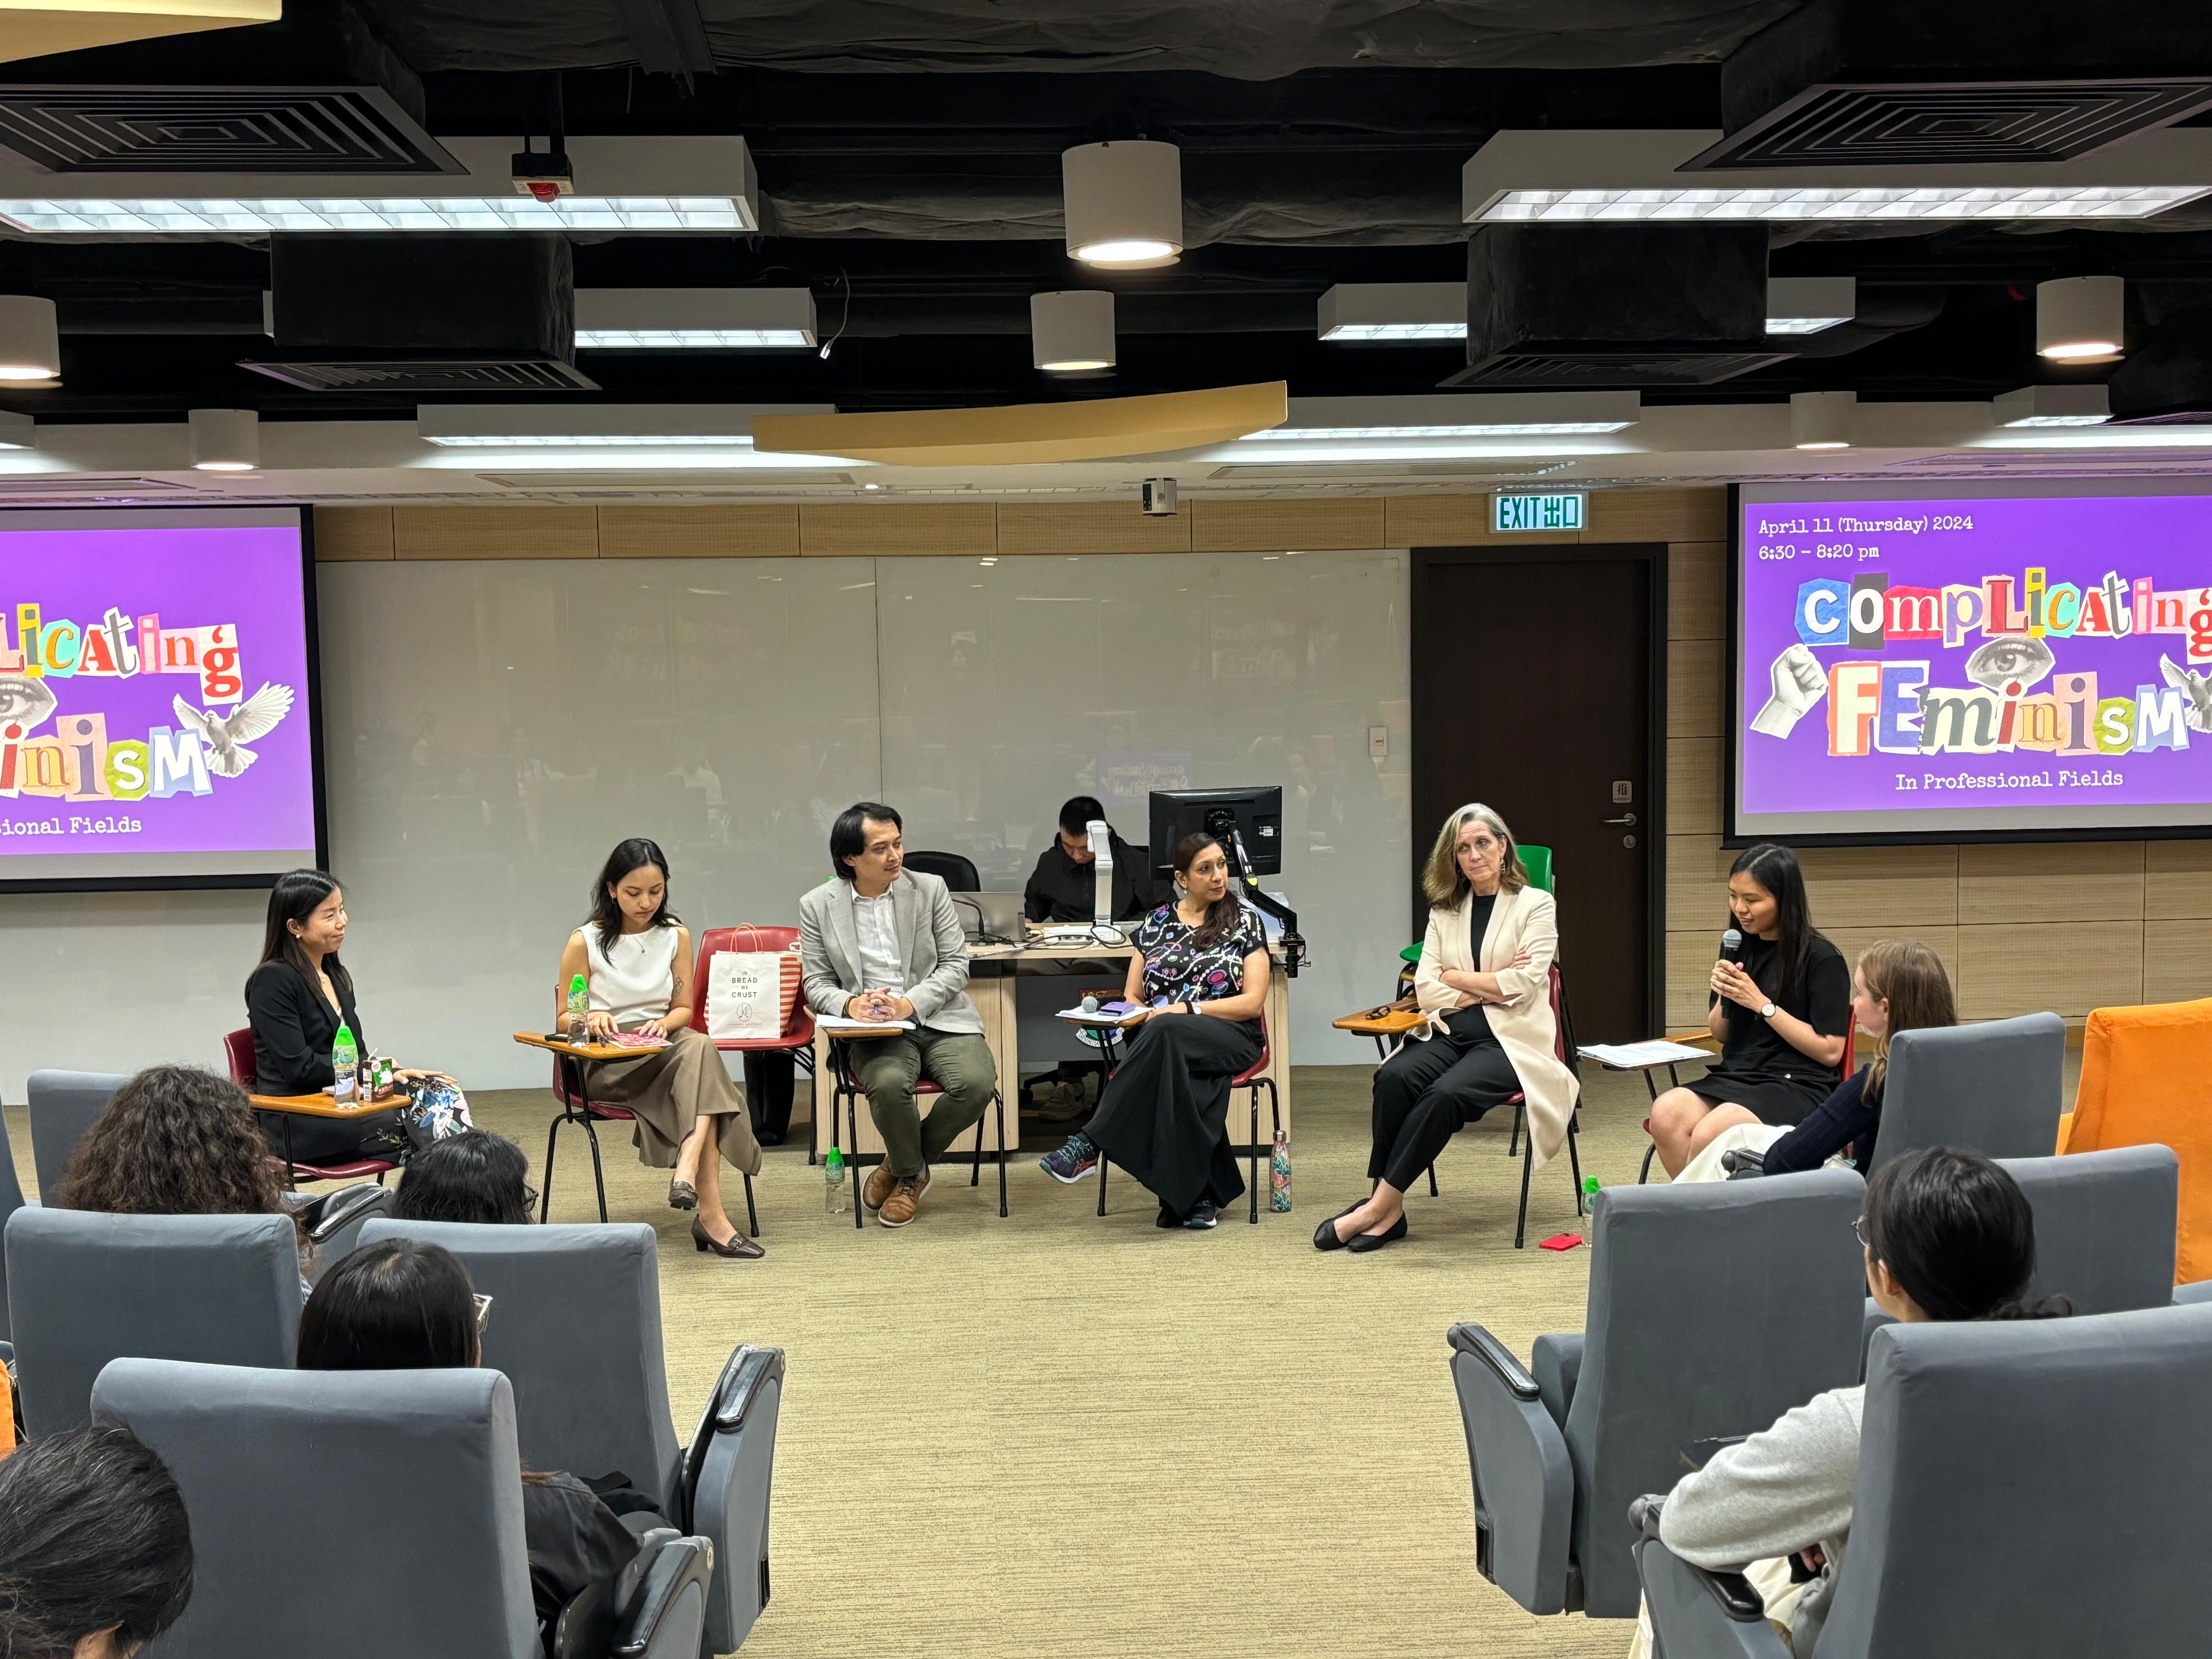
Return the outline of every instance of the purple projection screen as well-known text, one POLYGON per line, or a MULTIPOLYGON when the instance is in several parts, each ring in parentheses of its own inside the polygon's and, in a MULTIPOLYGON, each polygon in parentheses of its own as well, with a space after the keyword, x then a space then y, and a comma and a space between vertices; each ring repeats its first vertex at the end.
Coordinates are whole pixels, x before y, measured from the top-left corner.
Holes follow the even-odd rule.
POLYGON ((1898 836, 1929 840, 1978 834, 2154 832, 2212 823, 2212 495, 2194 481, 1903 486, 1745 485, 1739 495, 1730 839, 1898 836))
POLYGON ((319 823, 307 583, 300 508, 208 511, 137 510, 0 513, 0 885, 237 884, 317 861, 319 823))

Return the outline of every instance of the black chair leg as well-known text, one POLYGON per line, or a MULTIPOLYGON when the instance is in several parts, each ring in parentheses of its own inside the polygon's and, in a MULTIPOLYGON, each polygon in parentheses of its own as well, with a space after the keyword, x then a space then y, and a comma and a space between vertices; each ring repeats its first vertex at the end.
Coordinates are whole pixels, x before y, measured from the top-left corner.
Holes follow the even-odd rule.
MULTIPOLYGON (((983 1117, 979 1115, 975 1127, 975 1142, 971 1160, 971 1188, 980 1186, 980 1170, 986 1126, 983 1117)), ((1000 1126, 1003 1130, 1003 1114, 1000 1126)))
POLYGON ((1642 1161, 1638 1179, 1638 1185, 1648 1183, 1649 1172, 1656 1153, 1656 1142, 1648 1147, 1642 1161))
POLYGON ((1427 1171, 1430 1191, 1431 1197, 1437 1197, 1439 1192, 1435 1167, 1432 1162, 1427 1171))
POLYGON ((600 1220, 604 1225, 609 1220, 605 1190, 600 1151, 597 1139, 595 1128, 587 1112, 583 1120, 591 1147, 600 1220))
POLYGON ((749 1234, 756 1239, 759 1235, 759 1225, 751 1175, 747 1174, 743 1176, 748 1212, 749 1234))
MULTIPOLYGON (((858 1164, 857 1090, 846 1094, 848 1118, 852 1149, 854 1179, 859 1181, 858 1164)), ((859 1188, 856 1184, 854 1198, 854 1210, 856 1231, 864 1227, 865 1205, 861 1200, 859 1188)), ((833 1116, 833 1136, 835 1131, 833 1116)))
POLYGON ((1524 1104, 1516 1101, 1509 1142, 1508 1155, 1510 1158, 1517 1154, 1523 1123, 1524 1104))
POLYGON ((1567 1138, 1577 1217, 1581 1218, 1586 1212, 1583 1200, 1583 1179, 1580 1174, 1577 1146, 1577 1113, 1571 1113, 1567 1138))
POLYGON ((553 1120, 549 1129, 548 1146, 540 1196, 541 1201, 540 1224, 544 1224, 548 1218, 558 1129, 567 1118, 565 1104, 562 1112, 553 1120))
MULTIPOLYGON (((998 1164, 1000 1194, 1000 1213, 1002 1219, 1009 1216, 1006 1175, 1007 1142, 1006 1107, 1002 1094, 994 1091, 994 1097, 999 1135, 998 1164)), ((1018 1113, 1016 1121, 1018 1127, 1018 1113)))
POLYGON ((1256 1225, 1259 1218, 1258 1190, 1257 1181, 1259 1161, 1258 1119, 1259 1085, 1255 1080, 1248 1089, 1250 1108, 1250 1133, 1252 1144, 1250 1159, 1250 1200, 1249 1224, 1256 1225))
POLYGON ((1106 1213, 1106 1188, 1109 1162, 1102 1151, 1097 1159, 1098 1173, 1098 1194, 1097 1215, 1103 1218, 1106 1213))
POLYGON ((1519 1207, 1514 1247, 1517 1249, 1523 1249, 1530 1181, 1533 1171, 1533 1134, 1523 1149, 1523 1169, 1521 1184, 1519 1207))

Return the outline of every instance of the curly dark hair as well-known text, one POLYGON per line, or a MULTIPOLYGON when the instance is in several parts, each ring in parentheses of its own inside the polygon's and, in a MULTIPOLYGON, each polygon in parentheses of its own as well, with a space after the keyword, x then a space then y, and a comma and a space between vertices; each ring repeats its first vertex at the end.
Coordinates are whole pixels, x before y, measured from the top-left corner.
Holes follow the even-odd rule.
POLYGON ((124 1085, 86 1133, 72 1157, 60 1194, 60 1206, 70 1209, 131 1214, 246 1214, 285 1212, 277 1174, 245 1091, 207 1069, 159 1065, 142 1071, 124 1085))

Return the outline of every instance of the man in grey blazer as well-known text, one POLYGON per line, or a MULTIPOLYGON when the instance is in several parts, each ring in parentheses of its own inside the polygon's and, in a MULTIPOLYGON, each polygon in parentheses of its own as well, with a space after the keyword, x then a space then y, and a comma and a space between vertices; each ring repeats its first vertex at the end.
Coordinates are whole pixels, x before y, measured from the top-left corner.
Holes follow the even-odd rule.
POLYGON ((866 1020, 912 1021, 915 1030, 852 1043, 854 1068, 887 1153, 866 1182, 861 1200, 885 1227, 910 1223, 930 1182, 929 1166, 981 1117, 996 1089, 995 1069, 979 1013, 963 991, 969 975, 963 932, 941 878, 904 871, 901 817, 890 805, 862 801, 841 812, 830 834, 834 880, 804 895, 800 902, 803 993, 815 1013, 866 1020), (915 1085, 925 1075, 943 1090, 925 1120, 915 1104, 915 1085))

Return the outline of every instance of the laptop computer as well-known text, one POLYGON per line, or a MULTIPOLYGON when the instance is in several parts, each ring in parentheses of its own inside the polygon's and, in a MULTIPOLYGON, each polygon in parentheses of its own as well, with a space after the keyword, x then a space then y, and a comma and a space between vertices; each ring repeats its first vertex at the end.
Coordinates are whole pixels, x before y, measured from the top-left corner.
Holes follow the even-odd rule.
POLYGON ((1018 892, 954 892, 951 896, 957 913, 960 915, 964 932, 970 941, 989 939, 1018 943, 1023 937, 1022 925, 1024 895, 1018 892))

